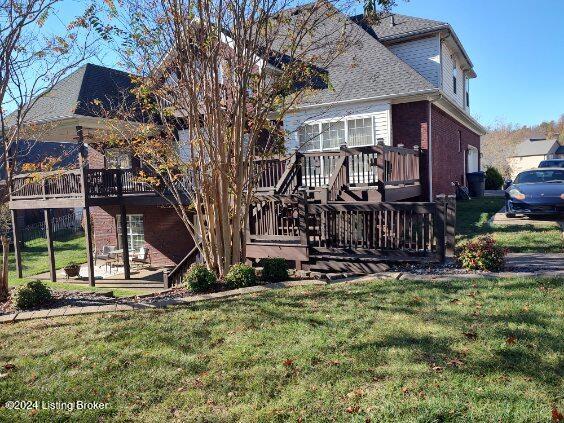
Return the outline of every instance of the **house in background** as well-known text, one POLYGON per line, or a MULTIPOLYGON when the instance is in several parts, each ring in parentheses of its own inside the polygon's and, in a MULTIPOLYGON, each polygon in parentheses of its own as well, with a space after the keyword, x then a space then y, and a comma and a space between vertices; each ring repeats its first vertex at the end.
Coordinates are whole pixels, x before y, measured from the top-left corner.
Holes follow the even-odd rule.
POLYGON ((508 161, 511 171, 511 179, 515 178, 520 171, 538 167, 539 163, 543 160, 560 158, 564 158, 564 146, 559 143, 557 139, 548 139, 539 137, 537 138, 530 138, 521 142, 516 148, 513 156, 509 157, 508 161))
POLYGON ((476 77, 472 62, 456 34, 448 23, 394 14, 383 17, 377 24, 368 24, 362 15, 351 17, 358 25, 350 25, 350 18, 338 13, 324 25, 328 37, 339 33, 344 25, 348 25, 351 39, 357 40, 327 69, 331 88, 317 90, 284 118, 284 127, 289 132, 288 147, 305 147, 310 151, 333 151, 343 144, 353 147, 375 145, 379 142, 392 146, 419 147, 423 154, 421 173, 424 199, 432 199, 439 194, 454 194, 453 182, 466 183, 466 174, 480 170, 480 138, 486 131, 470 114, 470 80, 476 77))

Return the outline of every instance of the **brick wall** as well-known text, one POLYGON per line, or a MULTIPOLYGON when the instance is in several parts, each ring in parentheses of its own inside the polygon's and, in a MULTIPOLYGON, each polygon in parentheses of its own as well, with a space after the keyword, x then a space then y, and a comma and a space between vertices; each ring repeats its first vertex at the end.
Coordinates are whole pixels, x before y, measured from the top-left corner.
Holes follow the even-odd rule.
POLYGON ((397 104, 392 105, 392 131, 393 145, 396 146, 403 144, 407 148, 412 148, 417 145, 421 148, 421 153, 420 170, 422 185, 422 197, 426 199, 429 195, 428 158, 427 151, 428 147, 429 105, 429 101, 421 101, 417 102, 397 104))
POLYGON ((464 182, 465 166, 465 156, 469 145, 476 147, 480 153, 480 136, 473 132, 458 122, 443 111, 432 105, 431 114, 431 128, 432 136, 431 140, 432 156, 432 162, 433 196, 443 193, 448 194, 454 194, 455 190, 451 183, 453 181, 464 182), (459 143, 459 135, 462 139, 459 143))
MULTIPOLYGON (((145 245, 149 250, 152 264, 158 266, 169 266, 178 263, 194 246, 193 240, 174 210, 168 208, 153 206, 127 206, 127 214, 143 214, 145 245)), ((90 207, 96 250, 100 250, 105 245, 117 245, 116 216, 119 212, 119 206, 90 207)))
POLYGON ((105 159, 103 154, 101 151, 97 150, 90 145, 88 145, 88 164, 90 169, 103 169, 105 166, 105 159))

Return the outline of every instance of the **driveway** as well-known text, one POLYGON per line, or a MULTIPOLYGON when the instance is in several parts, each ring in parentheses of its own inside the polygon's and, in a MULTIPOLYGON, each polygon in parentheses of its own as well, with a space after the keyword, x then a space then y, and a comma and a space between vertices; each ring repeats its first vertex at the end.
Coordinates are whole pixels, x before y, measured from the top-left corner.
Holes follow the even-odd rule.
POLYGON ((498 225, 511 226, 519 226, 530 225, 542 227, 559 226, 564 231, 564 221, 560 220, 556 220, 552 218, 532 218, 518 215, 514 218, 507 218, 505 214, 505 206, 500 211, 495 214, 490 220, 490 224, 498 225))

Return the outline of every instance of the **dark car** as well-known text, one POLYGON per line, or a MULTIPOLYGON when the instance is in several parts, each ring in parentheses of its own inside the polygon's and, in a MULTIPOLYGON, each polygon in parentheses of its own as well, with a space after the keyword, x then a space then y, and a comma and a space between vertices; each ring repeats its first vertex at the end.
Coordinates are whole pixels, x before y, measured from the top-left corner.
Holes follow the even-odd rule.
POLYGON ((517 214, 530 215, 564 215, 564 168, 543 168, 524 171, 518 174, 514 181, 507 181, 507 187, 505 191, 506 207, 506 217, 513 217, 517 214))
POLYGON ((546 167, 555 168, 564 168, 564 159, 552 159, 548 160, 542 160, 538 166, 540 168, 548 168, 546 167))

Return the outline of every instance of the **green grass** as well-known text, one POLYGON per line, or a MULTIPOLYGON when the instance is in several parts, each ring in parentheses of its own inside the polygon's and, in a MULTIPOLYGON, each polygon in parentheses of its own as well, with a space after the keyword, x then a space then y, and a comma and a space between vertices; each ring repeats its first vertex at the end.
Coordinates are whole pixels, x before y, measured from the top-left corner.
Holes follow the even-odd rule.
MULTIPOLYGON (((47 250, 47 240, 40 238, 25 243, 25 247, 22 250, 22 265, 23 279, 17 278, 15 267, 15 255, 11 253, 9 259, 9 286, 19 286, 35 279, 33 276, 49 271, 49 260, 47 250)), ((56 268, 61 269, 71 263, 81 264, 86 262, 86 247, 84 234, 77 236, 63 237, 54 241, 55 259, 56 268)), ((62 282, 56 282, 44 281, 51 289, 58 290, 83 291, 92 292, 108 291, 109 288, 94 288, 87 285, 81 285, 62 282)), ((131 289, 111 288, 115 296, 129 296, 141 293, 143 291, 131 289)))
POLYGON ((530 225, 508 226, 496 225, 490 226, 487 221, 504 206, 504 198, 485 197, 457 203, 457 220, 456 225, 457 241, 463 241, 481 235, 490 234, 497 240, 499 244, 507 248, 512 252, 564 252, 564 241, 561 230, 555 223, 549 222, 544 226, 530 225))
MULTIPOLYGON (((552 406, 564 410, 562 319, 563 280, 554 278, 439 282, 397 281, 376 281, 360 285, 301 288, 259 294, 229 301, 201 303, 188 308, 70 317, 0 325, 0 366, 8 362, 16 366, 0 379, 0 402, 21 399, 51 401, 108 401, 109 410, 73 413, 40 411, 32 417, 37 421, 83 420, 88 421, 332 421, 415 422, 550 422, 552 406)), ((0 407, 0 421, 32 420, 30 412, 10 411, 0 407)))

